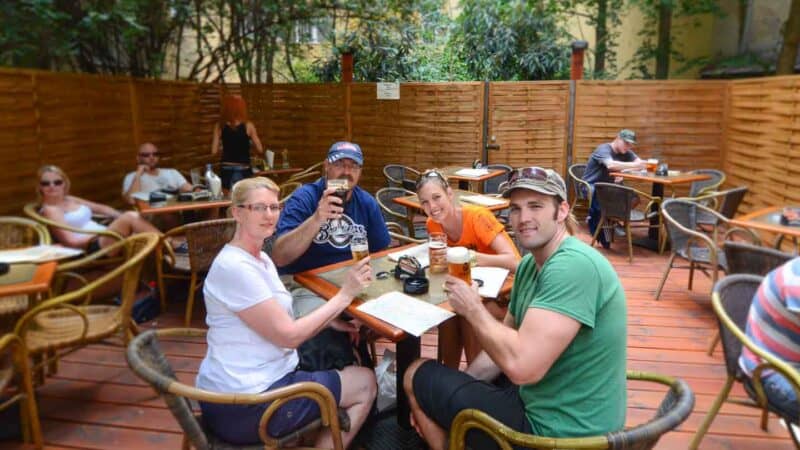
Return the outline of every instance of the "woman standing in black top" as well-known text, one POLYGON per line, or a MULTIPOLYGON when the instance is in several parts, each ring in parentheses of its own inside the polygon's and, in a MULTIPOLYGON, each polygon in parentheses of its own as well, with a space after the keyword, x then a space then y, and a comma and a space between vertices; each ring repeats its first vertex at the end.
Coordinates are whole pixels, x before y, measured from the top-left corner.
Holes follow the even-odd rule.
POLYGON ((222 107, 221 121, 215 125, 212 143, 212 156, 217 154, 222 143, 221 174, 222 187, 227 190, 240 179, 252 177, 251 161, 250 154, 251 143, 260 156, 264 151, 253 123, 247 120, 246 103, 240 95, 230 95, 223 98, 222 107))

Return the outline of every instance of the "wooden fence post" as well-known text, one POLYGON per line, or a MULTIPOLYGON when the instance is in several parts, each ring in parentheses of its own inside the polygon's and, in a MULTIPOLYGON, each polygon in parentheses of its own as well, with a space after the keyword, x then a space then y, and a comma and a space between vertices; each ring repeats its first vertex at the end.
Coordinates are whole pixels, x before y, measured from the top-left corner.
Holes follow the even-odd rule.
POLYGON ((137 90, 135 86, 135 81, 131 76, 128 80, 131 114, 132 133, 133 143, 133 148, 137 148, 142 142, 140 125, 139 106, 137 95, 137 90))
POLYGON ((354 62, 352 53, 347 52, 347 53, 342 54, 341 61, 342 72, 341 77, 341 81, 344 86, 344 109, 345 115, 344 119, 345 123, 345 140, 350 141, 352 140, 352 126, 351 103, 351 84, 353 80, 353 72, 354 62))

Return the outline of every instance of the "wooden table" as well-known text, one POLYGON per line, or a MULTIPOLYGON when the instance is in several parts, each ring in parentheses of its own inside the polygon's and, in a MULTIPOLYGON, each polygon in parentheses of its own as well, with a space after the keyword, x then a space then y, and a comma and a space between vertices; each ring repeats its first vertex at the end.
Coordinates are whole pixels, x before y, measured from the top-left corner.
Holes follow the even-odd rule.
POLYGON ((150 203, 142 200, 136 199, 136 207, 141 214, 166 214, 187 211, 218 208, 224 208, 230 206, 231 202, 229 198, 225 198, 218 200, 179 201, 175 197, 166 201, 150 203))
MULTIPOLYGON (((651 196, 664 199, 664 186, 669 186, 673 192, 676 185, 685 184, 710 179, 711 175, 684 172, 673 175, 660 176, 650 172, 613 172, 609 174, 614 177, 619 177, 628 180, 652 183, 652 187, 651 196)), ((650 219, 650 226, 647 238, 633 240, 635 244, 655 251, 659 251, 659 236, 660 232, 658 215, 654 214, 650 219)), ((654 204, 651 208, 651 212, 658 212, 658 206, 654 204)))
MULTIPOLYGON (((510 203, 506 198, 487 196, 470 191, 455 189, 453 191, 457 200, 463 205, 469 204, 474 205, 483 206, 492 211, 499 211, 509 207, 510 203), (475 196, 480 195, 489 199, 502 201, 500 203, 490 206, 479 205, 478 203, 473 203, 460 199, 464 196, 475 196)), ((411 237, 415 237, 413 222, 415 211, 424 211, 420 203, 417 195, 411 195, 403 197, 398 197, 393 199, 394 202, 406 207, 407 211, 407 223, 411 237)))
POLYGON ((458 188, 462 190, 468 190, 480 193, 483 193, 483 182, 489 179, 503 175, 507 173, 506 171, 499 169, 488 169, 488 174, 473 177, 455 174, 460 170, 467 169, 466 167, 445 167, 442 171, 448 178, 450 180, 458 181, 458 188), (471 185, 472 182, 477 182, 478 186, 476 190, 471 185))
POLYGON ((787 236, 791 237, 796 240, 800 238, 800 227, 781 224, 781 219, 783 207, 779 206, 766 207, 738 217, 730 219, 730 223, 737 226, 775 233, 779 235, 779 239, 775 243, 776 247, 779 247, 782 241, 782 237, 787 236))
POLYGON ((9 270, 6 274, 0 275, 0 297, 20 295, 26 295, 42 293, 48 290, 57 266, 57 262, 53 261, 37 264, 29 263, 11 264, 9 270))
MULTIPOLYGON (((349 314, 380 335, 396 343, 397 381, 397 419, 399 424, 406 428, 410 428, 408 400, 402 386, 403 377, 409 365, 420 356, 420 338, 407 334, 402 330, 357 309, 365 301, 394 290, 402 291, 402 282, 392 276, 382 280, 376 279, 365 291, 361 298, 356 298, 346 310, 349 314)), ((295 281, 325 299, 331 298, 338 292, 340 280, 344 277, 352 261, 348 260, 293 275, 295 281)), ((415 297, 437 305, 449 311, 453 311, 442 289, 445 274, 428 274, 431 289, 426 295, 415 297)), ((415 245, 411 244, 406 246, 386 250, 372 254, 370 263, 374 272, 390 271, 396 264, 385 255, 415 245)), ((513 274, 507 278, 499 293, 503 294, 510 292, 513 282, 513 274)))

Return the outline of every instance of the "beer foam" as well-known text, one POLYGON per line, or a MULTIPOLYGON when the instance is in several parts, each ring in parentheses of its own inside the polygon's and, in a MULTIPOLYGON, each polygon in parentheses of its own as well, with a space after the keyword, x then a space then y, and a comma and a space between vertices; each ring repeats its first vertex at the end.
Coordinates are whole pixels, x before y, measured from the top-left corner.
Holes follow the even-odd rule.
POLYGON ((447 261, 450 263, 469 263, 470 259, 469 252, 467 248, 463 247, 451 247, 447 249, 447 261))

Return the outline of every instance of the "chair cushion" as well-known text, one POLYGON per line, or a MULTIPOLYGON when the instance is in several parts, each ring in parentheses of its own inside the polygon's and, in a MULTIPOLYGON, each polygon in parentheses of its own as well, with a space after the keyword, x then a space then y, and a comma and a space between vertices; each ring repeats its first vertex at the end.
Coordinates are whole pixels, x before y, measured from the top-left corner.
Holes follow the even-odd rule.
POLYGON ((635 222, 643 221, 647 218, 644 212, 639 210, 633 209, 635 210, 631 210, 630 217, 630 221, 635 222))
POLYGON ((35 317, 34 321, 36 326, 28 329, 24 338, 29 352, 36 353, 45 350, 70 346, 83 341, 101 339, 116 332, 120 325, 119 307, 112 305, 89 305, 76 307, 87 316, 88 328, 86 335, 82 337, 84 326, 83 319, 71 310, 65 309, 56 309, 42 312, 35 317))

